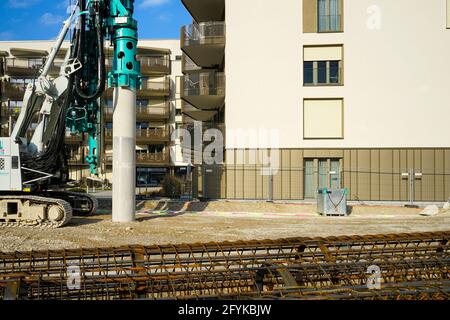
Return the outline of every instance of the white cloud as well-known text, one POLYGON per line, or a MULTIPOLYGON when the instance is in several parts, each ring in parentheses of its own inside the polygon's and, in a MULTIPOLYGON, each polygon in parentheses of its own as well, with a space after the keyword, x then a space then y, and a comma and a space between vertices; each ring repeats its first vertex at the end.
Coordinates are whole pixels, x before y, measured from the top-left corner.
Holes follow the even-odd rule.
POLYGON ((143 0, 139 3, 139 7, 144 8, 155 7, 164 5, 169 3, 171 1, 169 0, 143 0))
POLYGON ((21 9, 30 7, 38 3, 41 0, 8 0, 7 6, 13 8, 19 8, 21 9))
POLYGON ((61 16, 57 15, 47 12, 48 13, 44 13, 40 18, 40 22, 45 25, 50 25, 61 24, 64 20, 65 19, 61 16))

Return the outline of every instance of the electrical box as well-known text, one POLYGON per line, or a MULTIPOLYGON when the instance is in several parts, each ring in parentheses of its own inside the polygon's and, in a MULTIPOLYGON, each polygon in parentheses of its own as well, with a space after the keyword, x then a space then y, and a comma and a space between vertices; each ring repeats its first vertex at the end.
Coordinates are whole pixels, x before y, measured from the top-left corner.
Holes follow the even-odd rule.
POLYGON ((330 189, 324 188, 322 189, 318 189, 317 200, 317 212, 325 216, 348 216, 347 201, 348 189, 330 189))

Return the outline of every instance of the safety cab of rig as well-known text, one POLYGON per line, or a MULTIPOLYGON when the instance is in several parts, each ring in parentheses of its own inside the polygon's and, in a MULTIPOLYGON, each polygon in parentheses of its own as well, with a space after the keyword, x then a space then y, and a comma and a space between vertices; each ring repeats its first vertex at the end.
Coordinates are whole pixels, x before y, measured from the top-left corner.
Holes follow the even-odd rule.
POLYGON ((20 164, 19 149, 19 145, 10 140, 12 138, 0 138, 0 191, 22 191, 22 184, 20 164))

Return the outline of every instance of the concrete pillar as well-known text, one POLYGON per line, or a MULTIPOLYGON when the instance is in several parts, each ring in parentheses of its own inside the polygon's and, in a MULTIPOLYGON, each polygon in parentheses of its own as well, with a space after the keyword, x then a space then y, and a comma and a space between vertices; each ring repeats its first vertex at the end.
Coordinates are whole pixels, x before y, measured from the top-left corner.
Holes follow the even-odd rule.
POLYGON ((136 92, 135 88, 115 87, 114 92, 113 136, 113 196, 112 200, 113 206, 113 222, 130 222, 135 220, 136 205, 135 203, 136 185, 136 92))

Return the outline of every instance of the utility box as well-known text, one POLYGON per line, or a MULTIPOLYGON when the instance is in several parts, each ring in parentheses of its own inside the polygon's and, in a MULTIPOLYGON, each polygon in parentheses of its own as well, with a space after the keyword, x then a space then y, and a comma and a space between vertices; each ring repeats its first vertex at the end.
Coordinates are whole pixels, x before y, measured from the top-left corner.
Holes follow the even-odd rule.
POLYGON ((348 216, 347 205, 347 196, 348 192, 347 189, 328 189, 324 188, 318 190, 317 199, 317 212, 325 216, 348 216))

